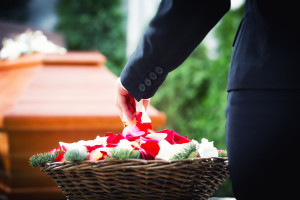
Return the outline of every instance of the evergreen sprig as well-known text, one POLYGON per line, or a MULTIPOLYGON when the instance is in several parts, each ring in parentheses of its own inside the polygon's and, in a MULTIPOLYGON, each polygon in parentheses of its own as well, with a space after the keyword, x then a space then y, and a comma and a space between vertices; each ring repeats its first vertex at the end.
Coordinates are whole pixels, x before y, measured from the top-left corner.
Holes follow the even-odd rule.
POLYGON ((112 149, 110 152, 110 156, 105 159, 109 159, 107 160, 112 159, 122 159, 120 160, 127 159, 140 159, 141 155, 139 151, 135 150, 123 149, 112 149))
POLYGON ((190 143, 187 147, 183 149, 183 151, 176 154, 170 159, 172 160, 184 159, 191 158, 196 158, 198 155, 197 148, 196 144, 190 143))
POLYGON ((33 167, 40 167, 38 166, 42 167, 45 166, 46 163, 50 163, 54 162, 54 161, 58 154, 62 153, 60 152, 56 152, 52 153, 46 152, 48 153, 42 153, 31 156, 29 160, 29 164, 33 167))
POLYGON ((74 162, 78 162, 82 161, 87 160, 87 159, 89 155, 89 154, 86 150, 72 149, 67 151, 66 152, 64 156, 65 160, 68 161, 74 162))

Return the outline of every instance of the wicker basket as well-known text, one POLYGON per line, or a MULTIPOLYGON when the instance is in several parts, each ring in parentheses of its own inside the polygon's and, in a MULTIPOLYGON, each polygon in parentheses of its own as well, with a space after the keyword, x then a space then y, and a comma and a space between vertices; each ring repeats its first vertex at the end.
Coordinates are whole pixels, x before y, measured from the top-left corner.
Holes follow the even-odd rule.
POLYGON ((76 163, 71 162, 57 163, 50 163, 40 169, 49 175, 57 184, 62 190, 67 199, 136 199, 185 199, 209 199, 211 195, 215 192, 219 185, 225 180, 228 175, 227 164, 227 158, 199 158, 195 159, 190 159, 170 161, 156 160, 137 160, 135 159, 121 160, 85 161, 76 163))

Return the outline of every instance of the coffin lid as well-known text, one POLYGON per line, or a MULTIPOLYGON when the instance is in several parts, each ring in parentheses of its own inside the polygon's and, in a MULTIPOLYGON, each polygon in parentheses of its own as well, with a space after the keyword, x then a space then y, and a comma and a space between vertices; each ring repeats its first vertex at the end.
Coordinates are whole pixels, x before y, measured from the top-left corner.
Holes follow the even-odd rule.
MULTIPOLYGON (((17 59, 0 61, 0 128, 5 131, 12 130, 80 130, 114 129, 123 127, 119 114, 114 102, 115 95, 114 90, 117 77, 105 67, 106 58, 98 52, 70 52, 64 55, 35 54, 23 56, 17 59)), ((165 124, 165 114, 150 106, 147 111, 151 119, 154 129, 165 124)))

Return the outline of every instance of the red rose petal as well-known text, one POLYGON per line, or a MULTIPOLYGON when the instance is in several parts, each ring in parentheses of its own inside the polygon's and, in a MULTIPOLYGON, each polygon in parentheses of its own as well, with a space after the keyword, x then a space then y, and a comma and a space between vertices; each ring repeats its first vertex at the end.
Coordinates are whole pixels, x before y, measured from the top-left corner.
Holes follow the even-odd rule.
POLYGON ((172 130, 166 129, 156 132, 159 133, 167 133, 171 131, 172 130))
POLYGON ((158 141, 156 140, 145 140, 146 142, 141 144, 141 147, 145 152, 145 155, 143 155, 144 153, 143 151, 140 151, 142 155, 146 157, 147 160, 151 160, 155 159, 156 156, 159 152, 160 148, 158 144, 158 141))
POLYGON ((124 136, 120 134, 115 134, 117 135, 112 135, 108 136, 107 141, 106 139, 107 144, 106 146, 114 147, 118 145, 117 144, 121 141, 119 140, 124 139, 126 138, 124 136))
POLYGON ((103 157, 100 159, 103 160, 107 157, 108 157, 108 156, 107 152, 103 151, 100 152, 103 154, 103 157))
POLYGON ((90 152, 96 149, 104 147, 103 145, 95 145, 91 146, 89 145, 85 145, 86 148, 88 152, 90 152))
POLYGON ((149 131, 149 129, 152 130, 152 124, 151 123, 147 123, 137 122, 136 126, 142 131, 144 131, 146 133, 150 132, 149 131))
POLYGON ((158 132, 156 133, 166 133, 167 135, 168 136, 164 139, 167 141, 171 144, 179 144, 188 143, 192 140, 190 140, 186 137, 184 137, 180 135, 176 132, 173 130, 166 129, 158 132))
POLYGON ((115 134, 111 132, 109 132, 105 134, 105 137, 113 136, 115 134))
POLYGON ((174 137, 175 131, 167 129, 163 130, 156 133, 166 133, 167 135, 168 136, 164 139, 167 141, 171 144, 175 144, 174 139, 174 137))
POLYGON ((136 107, 135 100, 131 95, 127 95, 126 98, 126 104, 128 105, 129 109, 132 114, 136 113, 136 107))
POLYGON ((58 154, 55 159, 54 162, 64 162, 65 161, 64 154, 62 153, 60 154, 58 154))
POLYGON ((174 137, 174 142, 177 144, 189 143, 191 140, 188 140, 187 137, 184 137, 175 132, 174 137))
POLYGON ((119 145, 117 144, 107 144, 106 147, 117 147, 119 145))
POLYGON ((143 113, 142 112, 138 112, 137 114, 136 112, 136 120, 137 122, 141 122, 142 115, 143 113))

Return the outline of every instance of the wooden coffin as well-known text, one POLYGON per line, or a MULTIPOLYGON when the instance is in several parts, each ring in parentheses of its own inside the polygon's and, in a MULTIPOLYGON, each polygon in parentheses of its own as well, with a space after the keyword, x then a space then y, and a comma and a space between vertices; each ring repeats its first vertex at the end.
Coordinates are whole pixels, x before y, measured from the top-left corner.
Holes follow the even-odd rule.
MULTIPOLYGON (((28 161, 30 156, 50 150, 57 147, 59 141, 72 142, 83 140, 94 139, 97 135, 102 136, 108 132, 121 133, 123 126, 114 102, 115 82, 117 77, 104 66, 106 60, 104 56, 97 52, 71 52, 64 55, 49 55, 35 54, 23 56, 15 60, 0 61, 0 197, 10 200, 17 199, 32 199, 44 200, 55 199, 65 199, 60 190, 53 181, 38 169, 30 167, 28 161)), ((150 106, 147 112, 151 118, 154 129, 158 129, 165 124, 165 115, 154 108, 150 106)))

